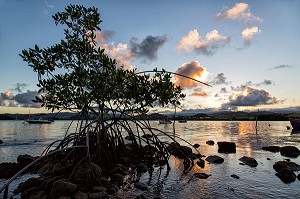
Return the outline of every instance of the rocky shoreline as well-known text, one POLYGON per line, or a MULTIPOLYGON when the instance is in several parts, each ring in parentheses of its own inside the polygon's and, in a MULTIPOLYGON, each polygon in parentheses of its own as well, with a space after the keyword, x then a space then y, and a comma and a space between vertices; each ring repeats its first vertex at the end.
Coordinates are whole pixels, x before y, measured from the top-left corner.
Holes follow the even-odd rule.
MULTIPOLYGON (((18 188, 14 190, 14 194, 20 194, 22 199, 54 199, 56 198, 65 199, 71 198, 78 199, 113 198, 118 191, 130 191, 133 187, 142 191, 145 191, 149 189, 148 183, 140 181, 140 175, 147 172, 151 175, 154 166, 158 167, 165 164, 165 162, 160 162, 161 165, 150 165, 138 160, 135 146, 129 144, 125 146, 127 152, 115 166, 109 169, 103 169, 93 162, 93 156, 91 160, 87 158, 78 164, 74 165, 68 157, 69 151, 61 151, 42 159, 27 169, 25 173, 38 173, 39 177, 29 179, 19 184, 18 188)), ((182 159, 185 163, 185 157, 188 156, 195 160, 195 165, 204 168, 206 163, 211 164, 221 164, 225 161, 222 157, 215 155, 205 157, 200 154, 193 153, 193 149, 188 146, 183 146, 172 141, 167 148, 170 154, 182 159)), ((275 175, 284 183, 293 183, 296 179, 300 180, 300 174, 297 175, 294 173, 300 170, 300 166, 289 159, 277 162, 272 166, 276 172, 275 175)), ((10 178, 19 171, 40 157, 33 157, 29 155, 19 155, 16 163, 0 163, 0 178, 10 178)), ((276 146, 266 146, 261 149, 267 151, 274 153, 279 153, 283 156, 289 158, 297 158, 300 154, 299 148, 292 146, 286 146, 282 147, 276 146)), ((218 153, 236 153, 236 145, 232 142, 218 142, 218 153)), ((251 167, 257 167, 258 163, 254 158, 244 156, 239 159, 242 165, 247 165, 251 167)), ((210 177, 210 174, 198 172, 193 174, 196 178, 205 179, 210 177)), ((140 150, 148 151, 150 156, 151 151, 148 146, 139 146, 140 150)), ((233 173, 230 177, 238 179, 241 178, 233 173)), ((214 145, 214 141, 208 140, 207 145, 214 145)), ((146 198, 143 194, 141 195, 136 195, 135 198, 146 198)), ((83 153, 82 149, 73 149, 78 153, 83 153)), ((162 198, 158 195, 152 198, 162 198)))

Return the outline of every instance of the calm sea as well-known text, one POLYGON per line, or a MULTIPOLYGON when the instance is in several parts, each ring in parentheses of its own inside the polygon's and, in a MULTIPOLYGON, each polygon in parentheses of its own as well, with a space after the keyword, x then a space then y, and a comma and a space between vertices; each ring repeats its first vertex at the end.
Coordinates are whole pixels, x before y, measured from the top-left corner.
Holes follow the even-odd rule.
MULTIPOLYGON (((224 163, 217 165, 206 163, 204 170, 196 166, 187 174, 183 174, 181 161, 172 157, 170 161, 172 169, 166 178, 166 169, 161 172, 155 169, 151 183, 153 185, 149 191, 143 194, 150 197, 155 193, 159 192, 163 198, 178 198, 182 199, 205 198, 300 198, 300 181, 296 180, 293 184, 285 184, 276 176, 272 165, 277 161, 287 159, 278 153, 273 153, 261 150, 262 146, 276 145, 283 146, 292 145, 300 148, 300 134, 291 134, 291 130, 286 130, 290 123, 285 121, 258 122, 258 130, 256 135, 255 122, 247 121, 189 121, 186 123, 176 123, 175 126, 176 133, 186 140, 193 144, 197 143, 200 144, 199 150, 201 154, 206 156, 213 155, 218 155, 224 158, 224 163), (207 140, 235 142, 237 146, 237 150, 236 154, 221 154, 217 152, 218 148, 216 144, 213 147, 206 144, 207 140), (256 168, 240 165, 238 159, 243 156, 249 156, 255 158, 259 163, 256 168), (198 179, 193 177, 194 172, 204 172, 211 175, 208 179, 198 179), (239 179, 231 178, 232 173, 238 175, 239 179)), ((65 133, 69 126, 70 121, 56 121, 52 124, 23 124, 23 121, 0 121, 0 139, 4 142, 0 146, 0 162, 7 162, 16 161, 17 156, 21 154, 40 155, 47 146, 54 141, 63 138, 65 133)), ((161 125, 156 121, 151 122, 153 127, 169 132, 173 131, 172 125, 161 125)), ((14 187, 27 176, 19 179, 10 186, 10 191, 13 191, 14 187)), ((290 160, 300 164, 300 157, 290 160)), ((70 132, 75 131, 76 126, 75 124, 70 127, 70 132)), ((131 197, 129 193, 119 193, 124 196, 131 197)), ((146 181, 148 178, 148 173, 141 179, 146 181)), ((0 180, 0 187, 3 184, 4 180, 0 180)), ((134 193, 140 193, 136 189, 134 193)))

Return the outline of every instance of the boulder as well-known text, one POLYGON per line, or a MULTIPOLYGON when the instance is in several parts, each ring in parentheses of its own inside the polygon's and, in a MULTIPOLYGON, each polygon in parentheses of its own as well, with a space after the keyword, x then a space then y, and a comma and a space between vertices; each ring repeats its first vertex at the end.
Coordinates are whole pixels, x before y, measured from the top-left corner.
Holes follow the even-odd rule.
POLYGON ((10 178, 15 175, 18 171, 19 171, 24 167, 21 164, 17 163, 7 162, 3 162, 5 163, 0 163, 0 179, 2 178, 6 178, 6 179, 10 178))
POLYGON ((84 192, 80 191, 77 191, 73 196, 74 199, 88 199, 88 194, 84 192))
POLYGON ((72 183, 65 179, 60 179, 62 180, 58 180, 53 183, 52 189, 50 193, 50 197, 54 199, 54 198, 58 198, 62 196, 68 196, 74 193, 77 187, 77 185, 72 183))
POLYGON ((211 177, 211 175, 203 173, 194 173, 193 175, 198 178, 203 179, 207 179, 210 175, 211 177))
POLYGON ((113 182, 117 184, 119 186, 123 185, 125 181, 125 177, 121 174, 114 174, 111 179, 111 182, 113 182))
POLYGON ((110 194, 114 194, 118 192, 119 189, 116 185, 110 184, 107 189, 106 193, 110 194))
POLYGON ((137 166, 136 171, 137 169, 137 173, 146 173, 148 170, 148 168, 145 164, 141 163, 137 166))
POLYGON ((224 162, 224 159, 222 157, 215 155, 211 155, 213 156, 208 156, 205 160, 210 163, 220 164, 224 162))
POLYGON ((41 178, 31 178, 27 179, 25 182, 21 182, 18 186, 14 191, 14 193, 20 193, 24 191, 33 187, 38 187, 43 181, 43 179, 41 178))
POLYGON ((291 183, 295 181, 296 179, 296 175, 292 170, 285 168, 282 169, 277 173, 275 175, 280 178, 281 181, 285 183, 291 183))
POLYGON ((207 143, 205 144, 210 145, 214 145, 215 144, 213 140, 209 140, 205 142, 207 143))
POLYGON ((300 172, 297 176, 297 178, 300 182, 300 172))
POLYGON ((142 182, 136 182, 134 185, 135 188, 142 190, 148 190, 148 185, 146 183, 142 182))
POLYGON ((203 159, 199 159, 196 163, 199 167, 204 168, 205 166, 205 161, 203 159))
POLYGON ((221 153, 236 153, 236 144, 233 142, 219 142, 217 143, 218 145, 218 152, 221 153))
POLYGON ((89 199, 98 199, 105 198, 107 194, 106 192, 98 192, 94 193, 89 193, 88 196, 89 199))
POLYGON ((240 177, 235 174, 233 174, 230 176, 236 179, 239 179, 240 177))
POLYGON ((35 160, 36 159, 38 158, 36 157, 34 157, 26 154, 24 155, 19 155, 17 158, 17 162, 22 165, 25 166, 29 164, 35 160))
POLYGON ((282 169, 285 168, 289 169, 293 171, 299 171, 300 169, 300 165, 299 165, 296 163, 288 161, 280 161, 276 162, 273 166, 273 167, 277 173, 278 172, 282 169))
POLYGON ((280 147, 278 146, 264 146, 266 147, 262 147, 262 151, 263 150, 275 153, 280 151, 280 147))
POLYGON ((201 146, 197 143, 192 146, 195 148, 199 148, 201 146))
POLYGON ((4 143, 2 142, 4 141, 0 140, 0 144, 4 143))
POLYGON ((167 148, 171 155, 173 155, 179 158, 191 157, 193 153, 192 152, 192 148, 191 148, 187 146, 183 146, 178 143, 174 142, 172 142, 172 144, 171 142, 167 148))
POLYGON ((258 164, 256 160, 254 158, 243 156, 243 157, 239 159, 239 160, 245 164, 250 166, 251 167, 256 167, 258 164))
POLYGON ((298 148, 294 146, 283 146, 285 147, 281 147, 280 150, 280 154, 283 156, 293 158, 297 158, 300 154, 300 152, 298 148))

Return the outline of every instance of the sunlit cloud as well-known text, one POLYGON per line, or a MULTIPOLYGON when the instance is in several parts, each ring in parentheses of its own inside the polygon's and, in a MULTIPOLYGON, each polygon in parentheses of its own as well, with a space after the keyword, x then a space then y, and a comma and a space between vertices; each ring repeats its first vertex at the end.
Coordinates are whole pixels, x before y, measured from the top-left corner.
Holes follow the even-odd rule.
POLYGON ((258 17, 253 15, 250 9, 248 4, 244 3, 236 3, 234 7, 230 8, 224 8, 223 11, 216 14, 216 19, 221 21, 226 20, 242 20, 246 22, 253 21, 260 22, 264 21, 262 19, 258 17))
POLYGON ((262 89, 261 90, 249 87, 246 87, 245 92, 231 95, 228 99, 228 102, 221 105, 221 109, 234 109, 234 110, 238 107, 250 106, 267 105, 282 103, 283 101, 278 99, 270 94, 270 93, 262 89))
POLYGON ((112 38, 113 34, 114 36, 114 31, 108 31, 102 30, 104 31, 98 31, 95 33, 96 37, 95 40, 97 43, 101 43, 105 41, 107 41, 112 38))
POLYGON ((197 87, 199 88, 195 88, 192 93, 189 94, 189 96, 194 97, 204 97, 204 98, 209 96, 209 93, 208 93, 204 91, 203 90, 201 87, 197 87))
POLYGON ((223 47, 230 42, 230 38, 222 35, 216 30, 213 30, 206 34, 206 35, 204 39, 202 39, 200 34, 199 34, 197 29, 193 29, 195 30, 191 30, 188 34, 184 36, 178 41, 176 46, 179 51, 184 50, 182 51, 188 52, 192 51, 196 53, 197 54, 202 54, 208 56, 213 55, 219 48, 223 47))
POLYGON ((232 82, 227 81, 227 77, 225 77, 224 73, 218 73, 217 76, 212 80, 214 81, 208 82, 212 85, 218 85, 225 84, 229 84, 232 82))
POLYGON ((254 36, 261 33, 261 29, 260 31, 259 28, 255 26, 252 26, 254 27, 244 29, 242 32, 242 37, 244 41, 244 43, 248 46, 250 45, 252 40, 253 40, 254 36))
MULTIPOLYGON (((204 81, 207 77, 208 73, 206 69, 207 68, 202 67, 198 61, 193 61, 191 62, 182 64, 176 71, 176 73, 190 77, 200 81, 204 81)), ((190 79, 175 75, 174 78, 176 86, 177 85, 184 89, 189 89, 197 87, 200 83, 190 79)))
POLYGON ((16 107, 20 106, 21 107, 40 108, 41 106, 41 104, 32 102, 35 98, 35 97, 41 95, 36 91, 32 91, 28 90, 27 92, 23 93, 19 93, 16 95, 9 91, 7 91, 3 93, 1 93, 0 98, 0 106, 12 107, 16 107))
POLYGON ((139 43, 137 38, 131 38, 129 45, 130 46, 130 50, 133 56, 137 58, 141 58, 145 61, 152 61, 157 59, 157 54, 159 49, 165 44, 167 40, 167 36, 166 35, 160 36, 156 36, 148 35, 143 41, 139 43))

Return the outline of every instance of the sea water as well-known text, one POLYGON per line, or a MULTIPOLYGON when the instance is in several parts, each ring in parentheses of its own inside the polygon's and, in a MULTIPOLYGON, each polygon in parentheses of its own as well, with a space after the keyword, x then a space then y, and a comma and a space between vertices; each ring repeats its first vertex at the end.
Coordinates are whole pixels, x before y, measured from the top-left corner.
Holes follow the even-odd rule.
MULTIPOLYGON (((217 155, 224 158, 224 163, 220 164, 211 164, 205 163, 205 168, 201 168, 195 165, 189 173, 183 173, 183 168, 182 161, 176 158, 171 157, 169 162, 171 167, 171 171, 155 169, 150 182, 148 174, 143 175, 141 180, 146 182, 153 186, 147 191, 143 192, 132 188, 132 191, 119 193, 119 197, 128 198, 134 197, 133 194, 143 194, 148 198, 159 196, 163 198, 178 198, 182 199, 205 198, 300 198, 300 181, 296 180, 295 182, 288 184, 283 183, 275 174, 273 167, 275 162, 287 159, 279 154, 261 150, 261 147, 271 145, 286 146, 291 145, 300 148, 300 134, 291 134, 291 130, 286 129, 290 124, 286 121, 258 122, 257 129, 254 121, 189 121, 186 123, 175 123, 175 133, 192 144, 201 144, 198 149, 201 154, 206 156, 213 155, 217 155), (212 140, 216 143, 220 141, 236 142, 237 150, 235 154, 228 154, 218 153, 218 148, 217 144, 211 146, 206 144, 206 140, 212 140), (243 155, 257 159, 258 166, 253 168, 246 165, 241 165, 239 160, 243 155), (197 172, 201 172, 212 175, 207 179, 199 179, 192 176, 197 172), (232 174, 239 175, 239 179, 231 178, 232 174)), ((52 124, 24 124, 23 121, 0 121, 0 139, 4 142, 0 146, 0 162, 15 162, 18 155, 23 154, 40 155, 49 144, 56 140, 63 139, 67 130, 74 132, 78 124, 74 123, 70 126, 70 121, 56 121, 52 124)), ((158 124, 158 121, 151 121, 151 126, 166 132, 173 132, 173 124, 158 124)), ((31 175, 27 175, 19 178, 10 185, 10 193, 21 182, 31 175)), ((290 159, 300 165, 300 157, 290 159)), ((187 143, 177 139, 182 145, 187 143)), ((1 179, 0 186, 6 181, 1 179)))

